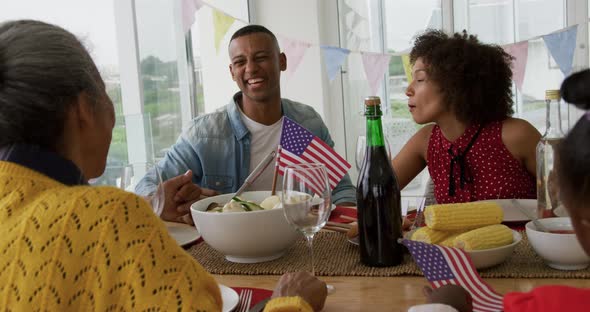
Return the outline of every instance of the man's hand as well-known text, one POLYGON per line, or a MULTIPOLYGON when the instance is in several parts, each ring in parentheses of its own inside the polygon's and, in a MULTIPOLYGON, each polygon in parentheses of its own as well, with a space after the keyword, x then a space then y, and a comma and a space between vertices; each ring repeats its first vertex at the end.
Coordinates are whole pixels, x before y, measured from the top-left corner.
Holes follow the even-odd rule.
POLYGON ((177 176, 168 180, 164 181, 162 187, 164 188, 165 198, 163 211, 160 217, 166 221, 178 222, 190 224, 194 224, 190 213, 190 206, 203 197, 213 196, 218 194, 214 190, 202 188, 192 182, 192 171, 188 170, 185 174, 177 176))
POLYGON ((282 275, 273 292, 272 298, 281 297, 298 296, 302 298, 316 311, 320 311, 324 306, 327 295, 327 290, 325 282, 321 281, 309 273, 307 272, 297 272, 295 273, 286 273, 282 275))
POLYGON ((473 308, 471 295, 462 287, 457 285, 446 285, 435 289, 434 290, 428 286, 424 287, 423 291, 428 303, 439 303, 448 305, 453 307, 460 312, 471 312, 473 308))

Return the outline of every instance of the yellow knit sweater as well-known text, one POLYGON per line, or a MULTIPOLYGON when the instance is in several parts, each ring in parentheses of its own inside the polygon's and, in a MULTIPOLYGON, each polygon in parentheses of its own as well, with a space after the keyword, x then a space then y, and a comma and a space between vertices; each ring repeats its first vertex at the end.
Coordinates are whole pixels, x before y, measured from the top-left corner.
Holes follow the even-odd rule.
POLYGON ((169 236, 163 223, 157 219, 145 201, 134 195, 112 187, 66 186, 37 172, 12 163, 0 161, 0 311, 221 311, 220 291, 214 279, 169 236))

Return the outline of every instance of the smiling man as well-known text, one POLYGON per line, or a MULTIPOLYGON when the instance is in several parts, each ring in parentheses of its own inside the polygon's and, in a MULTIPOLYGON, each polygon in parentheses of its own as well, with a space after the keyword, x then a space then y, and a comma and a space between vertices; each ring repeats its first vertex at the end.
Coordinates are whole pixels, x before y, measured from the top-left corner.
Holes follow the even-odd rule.
MULTIPOLYGON (((235 32, 229 42, 230 74, 240 89, 227 105, 215 112, 197 117, 189 128, 184 131, 159 164, 164 180, 192 172, 192 185, 185 192, 180 188, 176 196, 179 203, 191 203, 199 199, 201 188, 206 188, 222 193, 236 192, 258 163, 272 151, 276 150, 279 143, 284 115, 301 125, 332 147, 334 145, 327 128, 319 115, 312 107, 283 98, 280 91, 280 75, 287 67, 287 57, 281 52, 275 35, 265 27, 258 25, 248 25, 235 32), (200 188, 193 188, 196 183, 200 188)), ((333 203, 355 205, 355 190, 347 173, 333 191, 332 196, 333 203)), ((270 190, 272 185, 273 167, 269 166, 247 190, 270 190)), ((135 191, 148 196, 155 190, 154 173, 152 172, 141 180, 135 191)), ((189 205, 183 204, 177 208, 188 212, 189 205)))

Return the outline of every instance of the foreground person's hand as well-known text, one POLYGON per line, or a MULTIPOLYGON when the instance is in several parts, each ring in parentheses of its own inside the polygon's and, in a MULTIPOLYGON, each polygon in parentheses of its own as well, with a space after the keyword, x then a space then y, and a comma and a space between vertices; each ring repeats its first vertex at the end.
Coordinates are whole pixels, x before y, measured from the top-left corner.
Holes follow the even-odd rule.
MULTIPOLYGON (((357 222, 353 222, 349 224, 351 225, 346 234, 349 239, 353 239, 359 235, 358 223, 357 222)), ((403 218, 402 227, 402 231, 404 234, 410 230, 413 223, 413 220, 411 220, 406 217, 403 218)))
POLYGON ((210 189, 202 188, 192 182, 192 171, 190 170, 184 174, 170 179, 163 182, 165 197, 164 207, 161 215, 160 216, 164 221, 180 222, 190 224, 194 224, 190 213, 190 206, 195 202, 203 197, 218 195, 216 191, 210 189))
POLYGON ((448 305, 453 307, 460 312, 471 312, 473 308, 471 295, 462 287, 457 285, 445 285, 435 289, 433 289, 427 286, 422 290, 427 298, 427 302, 432 303, 439 303, 448 305))
POLYGON ((273 292, 272 298, 281 297, 298 296, 303 298, 315 311, 319 311, 323 308, 327 294, 327 290, 326 283, 318 279, 309 273, 307 272, 296 272, 294 273, 286 273, 282 275, 273 292))

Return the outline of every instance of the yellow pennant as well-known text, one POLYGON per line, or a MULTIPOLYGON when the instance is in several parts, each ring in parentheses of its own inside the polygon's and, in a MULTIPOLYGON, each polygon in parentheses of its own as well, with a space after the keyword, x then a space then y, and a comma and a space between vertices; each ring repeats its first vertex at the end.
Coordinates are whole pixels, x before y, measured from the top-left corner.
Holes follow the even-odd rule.
POLYGON ((412 81, 412 70, 410 62, 409 55, 407 54, 401 56, 404 70, 409 85, 412 81))
POLYGON ((235 19, 232 17, 218 10, 214 9, 213 12, 213 18, 215 33, 215 39, 214 37, 215 43, 216 51, 218 54, 221 42, 227 32, 232 24, 234 23, 235 19))

